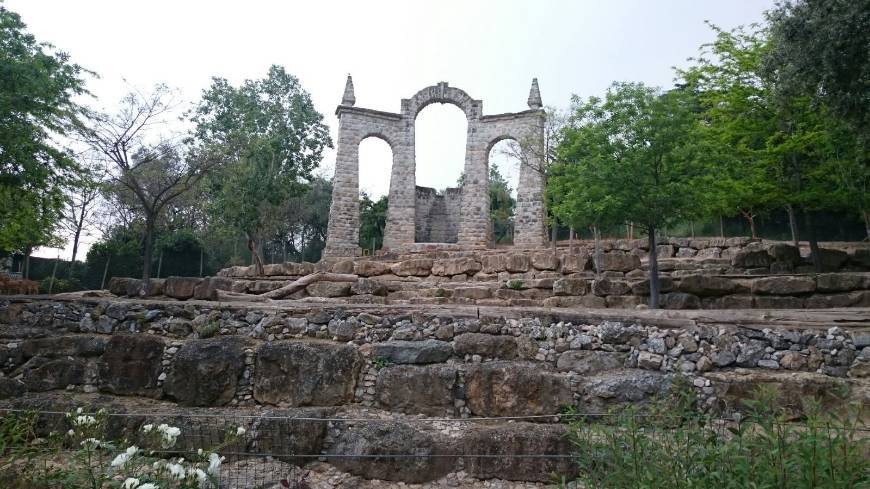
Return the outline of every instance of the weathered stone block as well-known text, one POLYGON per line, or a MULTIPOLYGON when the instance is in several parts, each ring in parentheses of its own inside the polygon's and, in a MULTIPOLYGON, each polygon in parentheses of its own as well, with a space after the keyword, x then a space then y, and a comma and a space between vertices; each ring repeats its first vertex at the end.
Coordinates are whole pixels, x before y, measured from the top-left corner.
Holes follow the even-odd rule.
POLYGON ((290 454, 318 454, 322 451, 327 431, 327 423, 321 422, 312 422, 307 419, 294 420, 294 418, 322 418, 331 417, 332 413, 328 409, 320 408, 304 408, 290 411, 281 410, 267 412, 268 415, 257 420, 256 440, 256 448, 263 453, 285 454, 275 457, 280 460, 295 465, 305 465, 311 462, 311 458, 295 457, 290 454))
POLYGON ((586 295, 584 296, 559 296, 548 298, 543 300, 543 307, 567 307, 590 308, 606 308, 605 298, 591 295, 586 295))
POLYGON ((427 340, 423 341, 391 341, 372 344, 371 351, 373 357, 380 357, 394 364, 417 364, 440 363, 444 362, 453 355, 453 348, 448 342, 435 340, 427 340))
POLYGON ((609 409, 642 402, 652 397, 665 393, 670 387, 671 377, 658 371, 637 369, 622 369, 591 376, 586 378, 582 387, 582 395, 578 405, 578 411, 592 413, 599 412, 604 413, 609 409))
POLYGON ((309 295, 316 297, 345 297, 351 295, 351 283, 345 282, 332 282, 320 281, 307 286, 306 289, 309 295))
POLYGON ((418 258, 399 262, 391 266, 392 273, 398 276, 429 276, 434 263, 433 259, 425 258, 418 258))
POLYGON ((308 341, 279 341, 262 345, 257 352, 254 386, 254 398, 261 403, 274 404, 287 404, 291 406, 326 406, 346 404, 353 399, 353 391, 362 363, 356 348, 350 345, 308 341))
POLYGON ((356 261, 354 265, 354 273, 363 277, 368 277, 382 275, 390 273, 390 264, 378 261, 368 260, 364 261, 356 261))
POLYGON ((217 290, 227 291, 232 290, 233 284, 232 279, 223 277, 206 277, 194 287, 193 294, 193 299, 204 300, 217 300, 217 290))
POLYGON ((754 307, 760 309, 799 309, 804 307, 804 299, 800 297, 784 296, 765 296, 759 295, 754 297, 754 307))
POLYGON ((454 338, 454 350, 459 355, 479 355, 486 358, 512 359, 516 357, 517 346, 514 337, 510 336, 494 335, 478 333, 465 333, 459 335, 454 338))
POLYGON ((376 384, 377 399, 380 406, 388 411, 435 416, 452 415, 454 410, 454 392, 457 382, 457 371, 454 367, 441 365, 421 366, 399 365, 380 369, 376 384))
POLYGON ((552 474, 558 474, 570 480, 577 475, 578 469, 574 461, 569 457, 557 458, 535 458, 541 455, 571 455, 574 451, 565 425, 549 425, 520 422, 489 427, 480 427, 470 431, 462 440, 462 453, 486 455, 482 457, 473 457, 465 458, 465 470, 469 475, 481 479, 493 479, 546 482, 552 481, 552 474), (513 455, 529 455, 529 457, 517 457, 513 455))
POLYGON ((506 258, 505 270, 512 273, 527 272, 530 266, 530 259, 528 255, 524 254, 509 254, 506 258))
MULTIPOLYGON (((641 296, 650 294, 650 282, 648 278, 637 282, 630 283, 631 293, 641 296)), ((674 286, 674 282, 671 277, 663 276, 659 276, 659 292, 661 293, 673 291, 674 286)))
POLYGON ((600 266, 602 270, 624 271, 628 271, 639 268, 641 265, 639 257, 635 255, 622 253, 611 252, 602 254, 600 258, 600 266))
POLYGON ((561 267, 562 272, 567 274, 572 273, 577 273, 589 269, 591 263, 589 255, 586 253, 581 254, 570 254, 562 256, 561 261, 562 269, 561 267))
POLYGON ((555 270, 559 268, 560 261, 558 256, 551 252, 541 252, 531 255, 531 263, 532 267, 538 270, 555 270))
POLYGON ((775 262, 785 263, 793 266, 799 264, 801 260, 800 251, 795 246, 783 243, 771 244, 767 249, 767 253, 772 257, 775 262))
POLYGON ((679 291, 688 293, 703 297, 710 296, 726 295, 738 292, 741 288, 737 282, 724 278, 700 274, 695 275, 690 275, 682 277, 678 286, 679 291))
POLYGON ((354 295, 361 295, 386 296, 388 293, 388 288, 381 281, 365 278, 361 278, 351 285, 351 293, 354 295))
POLYGON ((482 270, 481 262, 469 257, 462 257, 464 258, 444 259, 436 260, 432 267, 432 275, 441 276, 450 276, 462 274, 472 275, 482 270))
POLYGON ((752 284, 752 293, 763 295, 797 295, 811 293, 816 289, 816 285, 815 281, 812 277, 794 276, 777 276, 756 279, 752 284))
POLYGON ((595 351, 587 350, 570 350, 560 354, 556 365, 558 370, 567 371, 572 371, 580 374, 587 375, 596 374, 605 371, 621 368, 624 364, 628 354, 617 352, 595 351))
POLYGON ((507 264, 507 257, 503 254, 492 254, 482 256, 482 273, 491 274, 505 271, 507 264))
POLYGON ((473 299, 471 300, 486 299, 492 297, 492 290, 487 287, 460 287, 453 289, 453 297, 459 299, 473 299))
POLYGON ((746 248, 738 251, 732 256, 731 261, 732 266, 739 268, 765 268, 770 266, 774 259, 768 254, 766 250, 758 248, 746 248))
POLYGON ((333 273, 346 274, 353 274, 354 272, 355 265, 353 260, 339 260, 332 265, 331 270, 333 273))
POLYGON ((172 276, 165 279, 164 292, 166 296, 182 300, 186 300, 193 297, 196 286, 200 284, 203 279, 196 277, 180 277, 172 276))
POLYGON ((603 278, 605 279, 593 280, 591 290, 593 294, 599 296, 620 295, 624 295, 629 293, 631 289, 627 282, 619 280, 614 280, 603 278))
POLYGON ((171 372, 164 385, 165 393, 183 406, 221 406, 227 404, 235 396, 238 384, 244 370, 244 339, 237 337, 227 336, 208 339, 187 341, 175 354, 171 372))
POLYGON ((161 363, 164 347, 163 339, 150 335, 131 334, 112 336, 107 345, 99 366, 100 389, 118 395, 138 395, 146 397, 160 397, 160 390, 157 386, 157 380, 162 368, 161 363))
POLYGON ((25 358, 37 356, 50 357, 62 357, 66 356, 79 357, 97 356, 103 354, 108 340, 105 336, 91 336, 77 335, 73 336, 49 337, 26 340, 20 344, 20 349, 25 358))
POLYGON ((553 293, 558 296, 574 296, 587 294, 588 286, 587 280, 575 278, 564 278, 555 281, 553 284, 553 293))
POLYGON ((473 364, 467 368, 465 375, 467 402, 472 414, 479 416, 511 416, 553 414, 558 413, 561 406, 571 404, 573 397, 568 379, 563 375, 541 369, 540 364, 525 364, 513 362, 487 362, 480 364, 473 364))
POLYGON ((27 390, 32 391, 44 391, 64 389, 69 385, 80 385, 84 383, 85 377, 85 364, 79 360, 66 358, 52 360, 42 357, 35 357, 24 366, 24 372, 22 380, 27 390))
POLYGON ((820 292, 846 292, 863 288, 865 279, 864 275, 840 273, 832 273, 830 274, 821 274, 816 277, 817 290, 820 292))
POLYGON ((662 294, 660 297, 660 307, 667 309, 700 309, 700 300, 696 295, 680 292, 671 292, 673 293, 662 294))

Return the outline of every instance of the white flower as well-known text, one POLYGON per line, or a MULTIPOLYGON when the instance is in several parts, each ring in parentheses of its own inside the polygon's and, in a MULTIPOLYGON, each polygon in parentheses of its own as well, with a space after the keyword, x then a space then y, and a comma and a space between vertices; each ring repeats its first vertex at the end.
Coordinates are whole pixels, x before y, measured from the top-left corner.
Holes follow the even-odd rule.
POLYGON ((210 453, 208 457, 209 465, 207 469, 208 473, 213 476, 217 477, 219 473, 221 463, 224 459, 224 458, 215 453, 210 453))
POLYGON ((197 454, 200 456, 202 456, 203 452, 203 450, 204 449, 200 448, 197 450, 197 454))
POLYGON ((246 432, 245 428, 240 426, 239 426, 236 431, 236 435, 239 436, 241 436, 245 434, 246 432))
POLYGON ((68 437, 69 436, 75 436, 75 431, 71 429, 67 432, 68 437))
POLYGON ((131 458, 135 456, 138 452, 139 448, 135 446, 130 446, 124 452, 117 455, 112 461, 110 465, 113 467, 122 467, 128 463, 131 458))
POLYGON ((206 474, 202 469, 196 468, 193 472, 197 480, 200 485, 206 482, 207 478, 206 474))
POLYGON ((159 486, 155 485, 157 484, 149 483, 139 485, 137 489, 159 489, 159 486))
POLYGON ((172 477, 180 480, 185 478, 186 472, 184 468, 181 464, 177 463, 168 463, 167 467, 171 476, 172 477))
POLYGON ((81 446, 86 447, 96 448, 100 446, 101 444, 100 440, 93 438, 88 438, 80 442, 81 446))
POLYGON ((146 424, 142 426, 142 431, 145 433, 149 433, 153 428, 153 424, 146 424))
POLYGON ((83 412, 83 408, 82 407, 78 407, 76 410, 77 415, 78 414, 81 414, 83 412))
POLYGON ((163 448, 168 448, 173 447, 175 443, 177 438, 181 432, 179 428, 170 426, 166 424, 162 424, 157 427, 157 431, 161 434, 163 439, 162 442, 163 448))
POLYGON ((121 484, 121 489, 136 489, 138 488, 140 484, 140 480, 136 478, 131 478, 124 479, 126 480, 121 484))
POLYGON ((91 425, 96 423, 96 419, 92 416, 88 415, 78 415, 73 421, 73 425, 78 426, 82 426, 91 425))

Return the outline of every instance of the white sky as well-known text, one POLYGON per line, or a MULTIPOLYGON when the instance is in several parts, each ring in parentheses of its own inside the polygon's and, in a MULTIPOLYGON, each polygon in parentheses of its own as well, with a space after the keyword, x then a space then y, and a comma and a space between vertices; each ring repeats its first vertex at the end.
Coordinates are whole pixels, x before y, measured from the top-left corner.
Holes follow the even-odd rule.
MULTIPOLYGON (((399 113, 400 100, 442 80, 483 101, 484 115, 524 110, 532 77, 538 77, 544 104, 567 108, 571 95, 600 95, 612 81, 641 81, 651 85, 668 86, 673 82, 673 65, 681 65, 712 37, 704 19, 726 28, 761 21, 772 0, 637 0, 437 1, 328 1, 108 0, 5 0, 5 7, 20 14, 37 40, 50 42, 71 55, 73 61, 101 75, 87 84, 101 106, 110 110, 131 86, 145 89, 162 82, 178 89, 185 100, 195 102, 213 75, 224 77, 237 84, 248 78, 262 78, 271 64, 280 64, 299 78, 336 136, 335 106, 340 102, 347 72, 353 75, 357 106, 399 113)), ((455 185, 464 161, 465 125, 463 112, 450 105, 432 105, 421 111, 417 124, 417 184, 439 188, 455 185)), ((387 144, 370 138, 360 147, 361 189, 377 197, 388 191, 391 156, 387 144)), ((324 174, 331 177, 335 152, 328 152, 321 166, 324 174)), ((499 164, 516 186, 516 169, 506 161, 499 164)), ((40 250, 39 256, 56 256, 58 250, 40 250)))

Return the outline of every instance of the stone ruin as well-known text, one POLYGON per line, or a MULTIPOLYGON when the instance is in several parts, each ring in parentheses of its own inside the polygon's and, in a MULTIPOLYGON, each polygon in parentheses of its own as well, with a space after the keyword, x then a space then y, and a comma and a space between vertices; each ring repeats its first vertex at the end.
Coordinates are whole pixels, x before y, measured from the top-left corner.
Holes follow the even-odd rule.
MULTIPOLYGON (((474 99, 465 92, 444 82, 422 89, 409 99, 402 99, 400 114, 356 107, 352 77, 348 75, 343 98, 336 111, 339 121, 335 173, 324 257, 353 257, 359 255, 359 145, 365 138, 374 137, 384 140, 391 148, 393 157, 389 191, 389 202, 384 239, 384 250, 406 249, 415 243, 428 242, 456 243, 461 248, 485 248, 491 241, 491 225, 489 212, 488 157, 493 146, 501 140, 512 139, 543 146, 545 115, 542 105, 537 79, 533 79, 528 101, 529 111, 483 116, 482 101, 474 99), (442 194, 415 185, 415 120, 420 110, 433 103, 454 104, 465 113, 468 123, 463 185, 458 189, 449 189, 442 194)), ((531 248, 542 246, 546 241, 542 177, 535 169, 540 167, 537 154, 532 150, 520 170, 516 211, 514 243, 516 247, 531 248)))

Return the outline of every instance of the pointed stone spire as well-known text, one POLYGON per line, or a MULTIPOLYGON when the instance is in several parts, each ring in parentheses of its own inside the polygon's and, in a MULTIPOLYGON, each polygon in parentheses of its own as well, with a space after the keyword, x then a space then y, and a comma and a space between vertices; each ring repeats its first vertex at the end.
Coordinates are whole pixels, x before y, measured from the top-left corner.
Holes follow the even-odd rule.
POLYGON ((348 74, 345 88, 341 103, 341 105, 352 106, 355 104, 355 99, 354 88, 352 78, 350 74, 348 74))
POLYGON ((537 78, 533 78, 531 87, 528 99, 528 106, 532 109, 539 109, 543 106, 538 84, 537 78))

